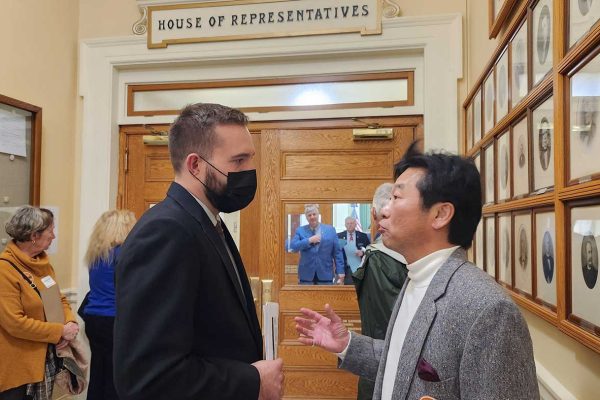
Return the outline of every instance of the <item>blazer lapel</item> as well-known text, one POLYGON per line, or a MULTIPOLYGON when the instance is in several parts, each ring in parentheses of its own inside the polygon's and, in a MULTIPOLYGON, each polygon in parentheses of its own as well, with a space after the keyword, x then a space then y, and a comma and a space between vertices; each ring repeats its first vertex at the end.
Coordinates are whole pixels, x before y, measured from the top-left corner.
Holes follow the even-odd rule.
POLYGON ((388 323, 382 356, 379 365, 376 380, 373 398, 376 399, 381 399, 383 380, 385 367, 387 360, 388 353, 390 345, 391 335, 402 301, 409 280, 407 278, 399 294, 390 317, 390 322, 388 323))
MULTIPOLYGON (((462 248, 457 248, 440 268, 434 277, 409 327, 401 352, 393 392, 395 399, 405 399, 410 388, 416 367, 428 334, 437 312, 436 301, 445 294, 449 281, 458 268, 465 263, 466 255, 462 248)), ((383 375, 393 327, 408 283, 408 278, 400 294, 388 326, 384 351, 384 355, 380 364, 376 384, 376 391, 379 397, 373 398, 380 398, 383 381, 383 375)))
MULTIPOLYGON (((246 300, 243 293, 234 268, 224 243, 221 239, 216 229, 202 207, 192 195, 187 190, 177 183, 173 182, 167 194, 183 207, 199 224, 212 244, 216 249, 235 288, 239 300, 242 306, 249 323, 252 326, 246 300)), ((230 249, 235 260, 237 255, 234 244, 230 249)), ((236 262, 242 262, 237 256, 236 262)), ((227 230, 226 237, 230 235, 227 230)))
MULTIPOLYGON (((245 305, 244 310, 249 323, 252 328, 253 335, 256 342, 260 349, 259 353, 262 354, 262 337, 259 324, 257 326, 258 320, 255 309, 254 300, 248 278, 240 255, 237 250, 232 250, 232 255, 238 268, 239 277, 243 290, 243 300, 245 305)), ((224 236, 230 249, 238 249, 225 224, 223 224, 224 236)), ((237 283, 237 277, 234 277, 236 281, 237 283)))

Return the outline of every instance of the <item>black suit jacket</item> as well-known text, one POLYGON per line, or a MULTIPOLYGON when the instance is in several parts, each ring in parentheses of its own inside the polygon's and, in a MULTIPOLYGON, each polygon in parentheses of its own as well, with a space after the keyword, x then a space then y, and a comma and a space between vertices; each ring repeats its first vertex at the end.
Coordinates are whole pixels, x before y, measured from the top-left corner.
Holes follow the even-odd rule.
MULTIPOLYGON (((355 236, 356 246, 358 250, 362 249, 362 248, 366 249, 366 248, 370 243, 370 241, 366 233, 356 231, 354 232, 355 236)), ((337 234, 339 240, 340 239, 347 240, 347 231, 344 231, 337 234)), ((347 265, 347 263, 346 256, 344 251, 344 260, 347 265)))
MULTIPOLYGON (((355 230, 354 232, 355 236, 356 246, 358 250, 365 248, 370 244, 368 237, 365 233, 361 232, 355 230)), ((344 284, 349 285, 353 284, 352 274, 352 270, 348 264, 347 257, 345 251, 342 251, 344 260, 345 268, 345 273, 344 284)), ((347 230, 337 234, 339 240, 340 239, 347 240, 347 230)))
POLYGON ((172 183, 166 198, 143 215, 129 235, 121 249, 116 269, 116 302, 117 310, 114 340, 114 382, 121 400, 136 399, 257 399, 260 386, 258 370, 249 364, 262 359, 262 338, 245 270, 234 242, 225 227, 225 236, 237 265, 242 284, 242 290, 224 244, 209 218, 193 196, 177 183, 172 183))

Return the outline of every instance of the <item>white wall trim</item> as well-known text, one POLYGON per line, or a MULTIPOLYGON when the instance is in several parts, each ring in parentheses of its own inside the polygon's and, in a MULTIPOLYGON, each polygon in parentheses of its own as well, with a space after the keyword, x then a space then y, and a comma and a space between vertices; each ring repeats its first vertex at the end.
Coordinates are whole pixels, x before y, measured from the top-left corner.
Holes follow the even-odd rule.
MULTIPOLYGON (((80 180, 79 243, 77 258, 80 262, 78 273, 79 302, 87 291, 87 269, 83 263, 85 248, 94 223, 101 213, 115 205, 118 174, 118 125, 125 106, 119 76, 133 70, 146 71, 153 68, 176 69, 192 65, 202 69, 218 64, 239 65, 260 61, 268 70, 270 60, 287 61, 340 57, 354 57, 362 59, 381 53, 396 54, 399 59, 404 54, 422 53, 421 103, 414 111, 424 114, 425 149, 444 149, 454 152, 458 151, 458 127, 457 80, 462 78, 462 16, 457 14, 415 17, 403 17, 383 20, 383 34, 363 37, 357 34, 342 34, 313 37, 300 37, 177 45, 172 45, 165 49, 147 49, 145 36, 134 36, 85 40, 80 42, 79 65, 79 94, 83 97, 81 144, 80 180)), ((370 115, 389 115, 395 110, 369 110, 370 115)), ((314 70, 299 72, 304 75, 320 73, 314 70)), ((272 65, 270 74, 277 77, 277 70, 272 65)), ((323 115, 317 112, 312 118, 323 115)), ((365 72, 358 70, 344 73, 365 72)), ((145 122, 155 122, 148 118, 145 122)))
POLYGON ((575 396, 564 387, 557 378, 553 375, 545 368, 539 362, 535 361, 537 376, 539 387, 541 400, 577 400, 575 396))

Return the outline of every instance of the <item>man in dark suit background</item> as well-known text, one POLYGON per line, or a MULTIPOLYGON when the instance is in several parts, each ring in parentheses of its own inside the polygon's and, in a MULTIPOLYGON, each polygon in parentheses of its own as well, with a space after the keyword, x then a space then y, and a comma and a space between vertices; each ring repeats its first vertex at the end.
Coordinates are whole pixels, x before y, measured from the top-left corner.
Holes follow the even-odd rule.
POLYGON ((346 230, 337 234, 338 238, 344 240, 343 253, 345 268, 345 273, 344 284, 353 284, 352 275, 358 268, 367 246, 371 243, 368 237, 365 233, 356 230, 357 222, 355 218, 351 216, 345 217, 345 224, 346 230))
POLYGON ((262 361, 263 350, 261 334, 246 273, 238 251, 226 227, 220 223, 219 212, 233 212, 246 207, 252 200, 256 191, 255 149, 247 126, 247 117, 239 111, 216 104, 194 104, 186 107, 171 127, 169 135, 169 152, 176 176, 164 200, 146 212, 136 225, 122 247, 116 270, 116 294, 117 312, 115 324, 114 357, 115 384, 120 399, 280 399, 283 377, 281 360, 262 361))

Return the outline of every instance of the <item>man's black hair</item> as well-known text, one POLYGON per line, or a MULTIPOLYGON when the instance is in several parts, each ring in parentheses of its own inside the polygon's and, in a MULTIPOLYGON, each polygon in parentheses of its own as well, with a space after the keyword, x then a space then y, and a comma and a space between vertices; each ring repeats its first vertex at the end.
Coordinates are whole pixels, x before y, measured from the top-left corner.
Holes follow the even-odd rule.
POLYGON ((422 169, 426 172, 416 185, 420 193, 423 209, 428 210, 435 204, 441 202, 448 202, 453 204, 455 211, 449 226, 448 242, 467 249, 471 246, 472 240, 482 214, 482 199, 480 175, 472 160, 459 156, 441 152, 422 153, 418 148, 418 140, 411 144, 401 160, 394 167, 394 181, 409 168, 417 168, 422 169))

